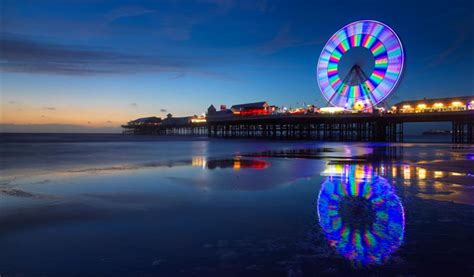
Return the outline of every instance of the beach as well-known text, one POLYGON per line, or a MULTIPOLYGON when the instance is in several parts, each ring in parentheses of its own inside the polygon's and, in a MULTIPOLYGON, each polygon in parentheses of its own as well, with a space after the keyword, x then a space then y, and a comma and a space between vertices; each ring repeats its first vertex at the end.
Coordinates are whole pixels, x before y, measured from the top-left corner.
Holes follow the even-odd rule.
POLYGON ((469 241, 474 240, 474 146, 445 143, 396 143, 234 140, 202 138, 71 134, 8 134, 1 137, 0 222, 0 275, 65 275, 94 273, 98 275, 226 275, 281 275, 296 276, 309 273, 336 275, 350 274, 431 275, 444 273, 472 274, 474 257, 469 241), (356 198, 365 200, 355 212, 346 202, 356 198))

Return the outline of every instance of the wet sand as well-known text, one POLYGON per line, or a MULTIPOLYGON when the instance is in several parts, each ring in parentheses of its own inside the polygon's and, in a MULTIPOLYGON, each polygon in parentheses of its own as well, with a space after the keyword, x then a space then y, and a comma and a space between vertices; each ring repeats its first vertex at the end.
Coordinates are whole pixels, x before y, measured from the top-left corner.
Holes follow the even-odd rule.
POLYGON ((396 144, 233 141, 224 140, 128 141, 95 139, 91 141, 58 142, 54 140, 10 142, 2 144, 4 156, 0 189, 0 246, 0 275, 72 275, 77 274, 118 275, 284 275, 313 274, 344 275, 363 274, 396 275, 471 274, 474 268, 471 247, 465 242, 474 240, 473 146, 461 146, 446 144, 396 144), (349 205, 350 219, 343 219, 342 225, 352 230, 355 239, 345 239, 336 232, 330 235, 321 222, 318 205, 323 186, 338 181, 351 196, 364 197, 373 202, 361 207, 373 215, 361 221, 349 205), (403 209, 403 223, 398 210, 388 220, 397 231, 392 244, 390 251, 384 251, 363 240, 359 247, 370 252, 356 252, 350 256, 336 245, 357 244, 357 230, 372 230, 375 218, 385 220, 384 209, 391 206, 368 196, 378 193, 378 183, 393 194, 403 209), (386 253, 383 259, 373 259, 362 253, 386 253), (362 191, 374 189, 373 194, 362 191))

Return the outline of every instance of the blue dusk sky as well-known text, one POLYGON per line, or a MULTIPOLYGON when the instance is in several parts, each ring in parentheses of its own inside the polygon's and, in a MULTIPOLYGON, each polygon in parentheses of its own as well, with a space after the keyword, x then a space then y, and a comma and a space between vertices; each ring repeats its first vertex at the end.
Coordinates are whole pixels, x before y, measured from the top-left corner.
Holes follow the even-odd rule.
POLYGON ((71 131, 87 128, 101 131, 114 130, 122 123, 138 117, 155 115, 163 117, 169 112, 176 116, 202 114, 209 105, 233 104, 265 100, 277 106, 295 106, 304 103, 326 106, 315 78, 317 60, 324 45, 331 35, 348 23, 363 19, 373 19, 386 23, 396 31, 403 43, 406 54, 406 64, 403 80, 387 101, 392 104, 401 100, 468 95, 474 95, 474 5, 472 0, 458 1, 272 1, 268 0, 240 1, 229 0, 149 1, 95 1, 91 0, 43 1, 3 0, 0 5, 1 19, 1 81, 1 122, 4 127, 20 126, 26 130, 40 131, 49 129, 71 131))

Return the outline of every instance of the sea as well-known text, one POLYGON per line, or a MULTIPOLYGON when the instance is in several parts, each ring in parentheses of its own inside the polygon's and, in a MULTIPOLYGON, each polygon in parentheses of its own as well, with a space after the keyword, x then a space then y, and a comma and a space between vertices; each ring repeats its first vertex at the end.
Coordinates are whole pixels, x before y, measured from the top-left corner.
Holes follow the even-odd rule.
POLYGON ((413 137, 405 143, 339 142, 228 139, 189 137, 136 136, 116 134, 0 134, 0 276, 326 276, 473 276, 474 269, 474 144, 450 144, 444 137, 427 143, 425 137, 413 137))

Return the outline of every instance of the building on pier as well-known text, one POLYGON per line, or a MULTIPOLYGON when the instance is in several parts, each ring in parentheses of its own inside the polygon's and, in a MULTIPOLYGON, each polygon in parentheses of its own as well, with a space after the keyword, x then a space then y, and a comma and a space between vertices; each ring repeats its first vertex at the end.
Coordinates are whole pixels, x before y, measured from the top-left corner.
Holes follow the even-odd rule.
POLYGON ((126 134, 142 134, 155 133, 154 130, 157 130, 162 124, 162 119, 158 117, 154 116, 150 116, 152 117, 145 117, 132 120, 121 126, 123 129, 123 133, 126 134))
POLYGON ((178 117, 172 117, 174 116, 170 113, 168 113, 166 118, 162 120, 162 125, 165 126, 183 126, 188 125, 190 124, 193 117, 194 116, 178 117))
POLYGON ((227 109, 225 105, 221 105, 221 108, 218 112, 216 109, 212 104, 208 109, 207 112, 207 118, 211 119, 212 120, 222 120, 229 119, 233 117, 233 113, 231 109, 227 109))
POLYGON ((127 125, 133 126, 150 125, 157 125, 161 124, 162 121, 161 118, 154 116, 150 117, 145 117, 136 119, 128 122, 127 125))
POLYGON ((263 101, 264 102, 247 103, 243 104, 233 105, 231 108, 232 113, 235 115, 266 115, 271 113, 271 109, 267 102, 263 101))
POLYGON ((439 112, 448 112, 459 111, 474 110, 474 96, 462 96, 460 97, 437 98, 429 99, 415 100, 403 101, 396 104, 392 107, 392 112, 401 113, 416 113, 439 112))

